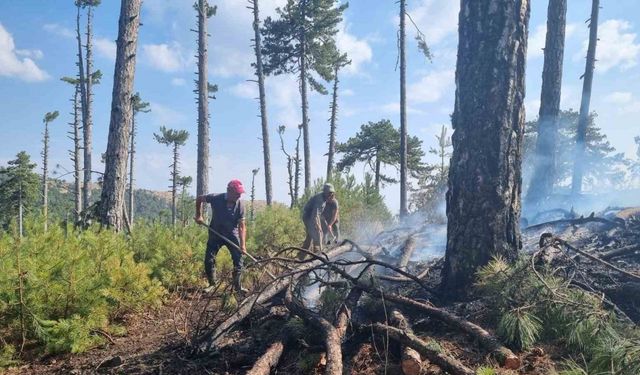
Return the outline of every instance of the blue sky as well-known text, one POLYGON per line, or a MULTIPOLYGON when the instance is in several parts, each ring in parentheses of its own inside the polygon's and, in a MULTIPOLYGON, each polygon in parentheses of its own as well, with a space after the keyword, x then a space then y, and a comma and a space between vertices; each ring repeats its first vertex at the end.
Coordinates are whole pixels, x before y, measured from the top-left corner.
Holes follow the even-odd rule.
MULTIPOLYGON (((60 110, 61 116, 51 127, 51 164, 71 168, 66 152, 71 146, 67 136, 72 87, 60 81, 59 77, 75 75, 75 8, 72 1, 29 0, 5 1, 0 6, 0 166, 21 150, 27 151, 38 163, 41 149, 42 118, 47 111, 60 110)), ((152 112, 138 116, 137 187, 164 191, 168 185, 170 157, 169 149, 153 140, 152 133, 162 125, 190 131, 191 137, 182 152, 182 174, 195 177, 197 111, 193 94, 195 71, 195 14, 192 8, 193 0, 144 0, 142 13, 135 86, 145 100, 151 103, 152 112)), ((252 79, 251 16, 244 0, 219 0, 217 15, 209 21, 210 81, 220 86, 217 100, 211 102, 211 191, 222 191, 229 178, 241 178, 248 186, 252 168, 262 167, 260 132, 255 84, 246 80, 252 79)), ((350 55, 353 63, 341 77, 338 139, 342 141, 355 134, 362 123, 388 118, 399 126, 399 89, 396 56, 397 3, 391 0, 351 0, 338 35, 338 46, 350 55)), ((616 148, 631 157, 635 154, 634 136, 640 135, 640 65, 640 41, 637 34, 640 29, 640 4, 635 0, 601 1, 600 37, 591 108, 599 113, 598 122, 616 148)), ((426 62, 413 41, 414 32, 410 27, 408 43, 408 125, 410 134, 423 138, 425 151, 434 144, 440 125, 449 124, 449 115, 453 110, 458 1, 448 0, 408 0, 408 11, 425 35, 434 55, 433 63, 426 62)), ((94 165, 100 171, 99 156, 106 148, 118 17, 120 0, 105 0, 95 11, 95 66, 104 72, 103 82, 94 91, 94 165)), ((276 130, 279 125, 287 125, 285 140, 291 149, 300 118, 298 88, 295 76, 267 77, 267 88, 275 200, 287 202, 286 172, 276 130)), ((562 108, 578 109, 588 30, 584 22, 590 14, 590 0, 569 1, 568 24, 563 83, 562 108)), ((539 104, 547 1, 534 1, 532 5, 527 73, 526 118, 535 119, 539 104)), ((313 178, 321 178, 325 172, 330 97, 312 94, 310 102, 312 169, 313 178)), ((260 0, 262 17, 275 14, 275 8, 284 4, 286 0, 260 0)), ((398 211, 398 186, 388 186, 383 191, 392 210, 398 211)), ((264 199, 263 176, 261 172, 256 182, 257 199, 264 199)), ((362 175, 363 167, 353 169, 357 176, 362 175)))

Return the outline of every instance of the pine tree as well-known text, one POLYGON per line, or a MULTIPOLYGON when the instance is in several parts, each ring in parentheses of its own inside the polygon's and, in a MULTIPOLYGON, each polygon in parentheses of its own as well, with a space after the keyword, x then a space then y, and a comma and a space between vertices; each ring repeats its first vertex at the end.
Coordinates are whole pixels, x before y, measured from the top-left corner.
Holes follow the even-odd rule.
MULTIPOLYGON (((35 210, 39 203, 39 193, 40 183, 38 174, 34 172, 36 164, 31 162, 29 155, 26 152, 22 151, 16 155, 16 159, 9 161, 7 167, 0 167, 0 224, 5 231, 9 224, 17 218, 19 223, 19 228, 22 228, 22 224, 21 215, 23 211, 29 213, 35 210)), ((23 231, 20 229, 20 236, 23 231)))
POLYGON ((406 112, 406 71, 405 30, 406 8, 406 0, 400 0, 400 22, 399 31, 400 87, 400 218, 404 217, 408 214, 407 199, 407 135, 406 112))
POLYGON ((316 73, 326 81, 333 80, 332 58, 338 54, 334 38, 337 32, 337 26, 342 19, 342 15, 348 4, 338 4, 338 0, 288 0, 284 8, 276 9, 279 17, 276 21, 270 17, 266 19, 262 31, 264 38, 263 54, 265 58, 264 69, 266 75, 272 74, 277 75, 287 73, 298 74, 300 83, 302 124, 304 151, 305 189, 309 189, 311 185, 311 166, 307 84, 311 85, 311 89, 323 94, 327 93, 326 89, 314 77, 312 73, 316 73))
POLYGON ((188 139, 189 133, 184 130, 180 130, 166 129, 163 125, 160 129, 160 134, 153 133, 156 141, 162 144, 173 147, 173 162, 171 166, 172 170, 171 174, 172 204, 172 224, 174 228, 176 226, 177 212, 177 189, 179 178, 179 147, 184 145, 188 139))
POLYGON ((190 176, 180 176, 177 181, 177 185, 181 187, 181 219, 183 226, 186 226, 190 215, 187 215, 187 198, 186 191, 191 185, 194 179, 190 176))
POLYGON ((263 156, 265 175, 265 183, 266 203, 270 206, 272 202, 272 180, 271 169, 270 150, 269 133, 267 117, 267 111, 263 65, 262 58, 262 48, 260 31, 259 0, 249 0, 250 4, 249 9, 251 9, 254 17, 253 23, 254 35, 254 49, 256 57, 256 62, 255 66, 259 93, 260 113, 262 134, 263 150, 263 156))
POLYGON ((254 216, 255 210, 254 212, 255 206, 254 208, 255 200, 255 177, 259 171, 261 169, 257 168, 252 170, 252 176, 251 191, 251 195, 250 200, 251 198, 250 207, 250 213, 249 218, 250 216, 250 222, 254 222, 254 216))
POLYGON ((598 28, 599 6, 599 0, 592 0, 592 5, 591 16, 589 22, 589 27, 590 31, 586 62, 583 85, 581 105, 580 108, 580 115, 576 137, 576 148, 575 161, 572 179, 572 194, 574 198, 581 193, 582 189, 584 170, 584 164, 583 159, 585 154, 586 138, 592 90, 593 74, 595 67, 595 63, 598 28))
POLYGON ((131 98, 131 102, 133 112, 130 143, 129 162, 129 218, 130 226, 133 226, 134 220, 135 205, 134 192, 134 175, 135 149, 135 143, 136 127, 135 118, 138 113, 147 113, 151 111, 149 102, 143 102, 140 95, 137 91, 131 98))
POLYGON ((528 0, 495 0, 490 3, 473 0, 462 0, 459 23, 459 40, 456 73, 456 98, 452 123, 454 130, 452 137, 453 149, 450 168, 447 197, 447 245, 443 272, 442 287, 450 291, 461 291, 470 286, 479 267, 487 264, 492 257, 499 256, 511 261, 516 259, 521 244, 519 227, 520 208, 522 139, 524 132, 524 83, 528 25, 530 5, 528 0))
POLYGON ((123 217, 125 212, 124 197, 126 185, 126 165, 128 157, 128 145, 133 114, 131 99, 133 94, 133 88, 135 69, 141 0, 122 0, 119 21, 119 26, 113 89, 111 114, 103 180, 103 187, 101 196, 100 213, 102 223, 115 230, 120 232, 124 223, 123 217))
POLYGON ((339 70, 352 62, 347 57, 347 53, 338 55, 333 64, 334 74, 334 81, 332 99, 330 110, 331 115, 330 118, 329 147, 327 165, 327 175, 326 180, 329 181, 332 179, 332 174, 334 167, 334 158, 335 154, 337 122, 338 98, 339 70))
POLYGON ((81 165, 82 159, 81 153, 82 145, 82 139, 80 133, 81 106, 80 99, 80 81, 78 78, 64 77, 61 80, 74 86, 74 95, 71 100, 72 104, 72 113, 71 113, 73 120, 68 124, 72 127, 68 133, 70 138, 73 142, 73 149, 68 152, 71 160, 74 165, 73 176, 74 174, 74 218, 77 223, 80 218, 80 213, 82 210, 82 187, 81 179, 82 169, 81 165))
POLYGON ((48 166, 49 144, 49 124, 56 119, 59 115, 59 111, 55 111, 51 112, 47 112, 43 119, 43 123, 45 124, 45 128, 43 138, 43 153, 42 151, 43 163, 42 187, 43 195, 43 209, 44 231, 46 232, 48 228, 48 166))
POLYGON ((216 14, 217 6, 210 6, 206 0, 199 0, 193 5, 197 13, 198 25, 198 52, 197 56, 198 60, 197 86, 196 91, 197 95, 198 113, 198 128, 197 163, 196 194, 200 196, 208 193, 209 158, 210 136, 208 102, 210 91, 213 92, 217 91, 217 86, 211 85, 208 81, 208 74, 207 65, 208 63, 207 20, 216 14))

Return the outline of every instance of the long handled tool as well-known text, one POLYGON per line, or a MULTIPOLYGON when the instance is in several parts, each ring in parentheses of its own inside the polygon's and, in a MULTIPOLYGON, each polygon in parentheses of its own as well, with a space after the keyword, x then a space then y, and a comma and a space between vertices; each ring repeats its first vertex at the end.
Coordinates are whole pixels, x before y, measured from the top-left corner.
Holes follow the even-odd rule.
MULTIPOLYGON (((241 248, 225 236, 220 233, 212 228, 208 225, 204 223, 197 223, 200 225, 206 227, 209 231, 223 240, 226 241, 226 244, 231 246, 245 255, 250 259, 255 262, 257 263, 259 261, 253 256, 245 251, 243 252, 241 248)), ((275 276, 269 271, 265 269, 265 272, 274 280, 276 280, 276 276, 275 276)))

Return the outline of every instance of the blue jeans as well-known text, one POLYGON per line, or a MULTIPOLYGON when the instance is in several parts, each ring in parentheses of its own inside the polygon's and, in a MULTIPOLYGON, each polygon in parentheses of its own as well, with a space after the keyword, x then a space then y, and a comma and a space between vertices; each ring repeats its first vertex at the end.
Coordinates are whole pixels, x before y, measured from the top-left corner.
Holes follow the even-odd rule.
MULTIPOLYGON (((230 253, 233 261, 233 278, 234 282, 240 279, 240 275, 242 271, 243 264, 242 253, 232 245, 227 243, 225 240, 214 238, 210 238, 207 243, 204 262, 205 271, 209 284, 212 285, 215 283, 216 275, 216 255, 222 246, 226 246, 230 253)), ((239 240, 233 236, 229 237, 229 238, 235 245, 239 247, 239 240)))

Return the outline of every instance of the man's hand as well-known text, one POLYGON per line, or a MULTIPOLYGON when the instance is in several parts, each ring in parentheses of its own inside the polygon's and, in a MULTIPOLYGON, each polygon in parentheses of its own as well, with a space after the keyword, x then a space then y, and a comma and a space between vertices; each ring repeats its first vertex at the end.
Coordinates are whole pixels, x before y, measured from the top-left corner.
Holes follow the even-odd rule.
POLYGON ((195 222, 199 224, 205 224, 205 221, 203 217, 201 216, 198 216, 194 217, 195 222))
POLYGON ((247 255, 247 251, 245 245, 241 245, 240 247, 240 251, 243 255, 247 255))

